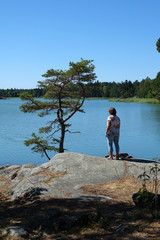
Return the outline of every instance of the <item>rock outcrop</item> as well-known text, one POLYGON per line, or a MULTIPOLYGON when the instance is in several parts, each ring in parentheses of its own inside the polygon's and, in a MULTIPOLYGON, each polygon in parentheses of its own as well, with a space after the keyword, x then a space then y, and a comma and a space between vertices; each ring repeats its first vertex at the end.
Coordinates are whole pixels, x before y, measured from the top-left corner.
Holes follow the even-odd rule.
POLYGON ((110 182, 123 178, 127 174, 137 177, 144 172, 144 169, 149 172, 151 166, 153 166, 153 161, 146 160, 142 159, 136 159, 132 158, 124 161, 122 160, 108 160, 103 157, 99 157, 91 156, 75 153, 62 153, 58 154, 49 161, 39 166, 33 164, 15 165, 8 165, 0 167, 0 189, 6 190, 4 192, 11 196, 13 200, 18 199, 24 197, 29 200, 33 200, 40 197, 48 197, 71 198, 78 198, 86 195, 82 192, 81 187, 108 182, 110 182))

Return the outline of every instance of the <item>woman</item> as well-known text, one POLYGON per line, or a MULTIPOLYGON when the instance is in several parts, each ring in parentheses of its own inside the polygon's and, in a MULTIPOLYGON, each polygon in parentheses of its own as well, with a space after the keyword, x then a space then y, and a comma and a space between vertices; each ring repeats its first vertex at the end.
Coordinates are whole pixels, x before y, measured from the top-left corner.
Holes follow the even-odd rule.
POLYGON ((117 115, 116 117, 116 109, 114 108, 110 108, 109 111, 110 116, 108 117, 107 122, 107 128, 105 136, 107 137, 108 141, 109 151, 109 155, 108 159, 113 159, 113 141, 115 146, 116 152, 116 158, 118 161, 119 157, 119 142, 120 126, 120 119, 117 115))

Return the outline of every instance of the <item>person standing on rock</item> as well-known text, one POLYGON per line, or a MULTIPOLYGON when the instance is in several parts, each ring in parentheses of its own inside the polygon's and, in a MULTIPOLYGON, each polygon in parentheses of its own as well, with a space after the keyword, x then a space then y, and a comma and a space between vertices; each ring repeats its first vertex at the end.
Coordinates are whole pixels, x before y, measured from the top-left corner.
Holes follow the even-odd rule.
POLYGON ((108 159, 113 159, 113 143, 114 143, 116 151, 116 158, 118 161, 119 157, 119 142, 120 126, 120 119, 116 114, 116 109, 114 108, 109 108, 109 113, 110 115, 107 120, 107 128, 105 136, 107 137, 109 150, 109 155, 108 159))

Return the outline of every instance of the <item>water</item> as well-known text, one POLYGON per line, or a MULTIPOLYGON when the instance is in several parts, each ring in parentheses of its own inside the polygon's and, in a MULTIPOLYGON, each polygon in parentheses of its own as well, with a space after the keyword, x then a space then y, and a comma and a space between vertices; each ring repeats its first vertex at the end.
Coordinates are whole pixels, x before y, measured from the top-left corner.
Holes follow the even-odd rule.
MULTIPOLYGON (((160 158, 160 105, 139 104, 133 103, 111 103, 106 100, 86 100, 84 106, 85 114, 81 113, 77 113, 70 121, 72 125, 70 130, 75 131, 80 131, 80 133, 72 134, 67 133, 65 140, 65 148, 72 152, 77 152, 90 155, 99 156, 105 156, 108 152, 107 142, 105 136, 106 126, 106 122, 108 115, 108 111, 109 107, 115 107, 117 110, 117 114, 121 120, 120 151, 121 152, 126 152, 134 157, 141 158, 152 159, 156 157, 160 158)), ((34 114, 25 114, 18 109, 23 102, 19 99, 8 99, 6 100, 0 100, 0 165, 9 164, 19 164, 28 163, 41 164, 47 161, 46 157, 42 158, 40 154, 32 153, 30 149, 24 145, 24 140, 29 139, 31 136, 32 132, 37 132, 39 127, 45 126, 45 123, 54 118, 52 115, 41 118, 34 114)), ((52 157, 56 154, 53 152, 48 154, 52 157)))

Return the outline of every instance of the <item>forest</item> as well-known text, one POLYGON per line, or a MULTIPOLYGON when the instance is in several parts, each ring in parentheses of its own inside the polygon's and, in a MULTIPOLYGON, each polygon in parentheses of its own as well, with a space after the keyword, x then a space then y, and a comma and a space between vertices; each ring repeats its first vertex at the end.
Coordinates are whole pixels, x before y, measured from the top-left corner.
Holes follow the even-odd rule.
MULTIPOLYGON (((129 81, 131 80, 126 80, 120 83, 114 82, 101 82, 97 81, 90 83, 85 84, 85 94, 87 98, 99 97, 110 98, 130 98, 134 97, 141 98, 154 98, 160 100, 160 72, 159 72, 156 77, 155 79, 150 79, 148 76, 146 79, 142 79, 142 81, 137 80, 133 82, 129 81)), ((10 88, 12 89, 0 89, 0 98, 17 97, 19 97, 22 93, 26 92, 30 94, 34 97, 43 97, 45 93, 45 89, 40 88, 28 89, 16 89, 10 88)), ((73 84, 71 87, 73 91, 79 91, 79 89, 78 85, 73 84)))

